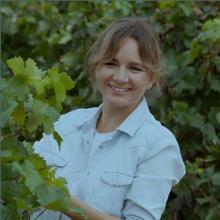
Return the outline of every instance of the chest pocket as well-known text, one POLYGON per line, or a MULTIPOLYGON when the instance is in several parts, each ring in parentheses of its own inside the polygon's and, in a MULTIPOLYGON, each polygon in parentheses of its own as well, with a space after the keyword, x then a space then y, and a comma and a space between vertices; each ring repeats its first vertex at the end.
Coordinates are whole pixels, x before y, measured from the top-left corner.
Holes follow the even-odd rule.
POLYGON ((101 174, 100 179, 100 184, 96 191, 95 201, 95 205, 106 213, 110 215, 120 216, 126 196, 127 193, 132 183, 133 177, 130 175, 126 173, 115 171, 105 171, 101 174))
POLYGON ((107 184, 114 187, 127 185, 131 184, 133 179, 130 175, 118 172, 114 172, 106 171, 102 174, 101 178, 101 182, 102 181, 107 184))
POLYGON ((67 165, 67 161, 62 157, 55 153, 51 152, 44 151, 44 157, 47 162, 47 163, 49 166, 53 166, 58 168, 62 168, 66 166, 67 165))

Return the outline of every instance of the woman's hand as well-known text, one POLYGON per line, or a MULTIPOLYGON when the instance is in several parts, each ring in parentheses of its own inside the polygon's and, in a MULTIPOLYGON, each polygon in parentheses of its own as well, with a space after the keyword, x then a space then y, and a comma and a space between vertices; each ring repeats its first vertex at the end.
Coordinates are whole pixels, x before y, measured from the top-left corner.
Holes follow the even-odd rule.
MULTIPOLYGON (((99 211, 94 208, 93 208, 82 202, 78 199, 77 198, 72 196, 71 199, 71 207, 74 208, 79 208, 84 210, 85 211, 88 218, 86 219, 91 220, 121 220, 120 218, 108 215, 103 213, 99 211)), ((71 212, 65 212, 63 213, 72 219, 75 220, 83 220, 83 217, 79 216, 79 214, 71 212)))

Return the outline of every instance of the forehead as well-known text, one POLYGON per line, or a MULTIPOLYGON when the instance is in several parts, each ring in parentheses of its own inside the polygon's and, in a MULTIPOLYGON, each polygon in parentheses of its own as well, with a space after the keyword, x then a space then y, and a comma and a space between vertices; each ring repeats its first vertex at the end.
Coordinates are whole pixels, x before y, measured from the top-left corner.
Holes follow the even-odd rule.
POLYGON ((127 43, 131 49, 132 46, 133 50, 138 50, 139 52, 139 44, 137 40, 132 37, 122 37, 124 38, 116 39, 112 39, 109 43, 105 49, 104 53, 112 56, 116 56, 116 53, 118 53, 118 51, 126 45, 127 47, 127 43))
POLYGON ((124 59, 122 58, 127 58, 131 60, 135 60, 140 62, 141 60, 139 52, 139 48, 137 40, 136 40, 132 38, 128 38, 121 40, 120 45, 120 46, 117 51, 115 55, 115 58, 119 58, 124 59))

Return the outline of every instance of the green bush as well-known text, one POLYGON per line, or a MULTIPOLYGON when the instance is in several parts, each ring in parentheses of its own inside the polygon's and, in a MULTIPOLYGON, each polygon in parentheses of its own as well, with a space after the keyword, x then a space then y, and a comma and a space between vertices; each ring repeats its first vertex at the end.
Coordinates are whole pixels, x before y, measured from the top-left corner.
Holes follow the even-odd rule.
POLYGON ((70 208, 70 196, 66 184, 65 178, 55 178, 55 169, 48 167, 43 159, 33 152, 32 143, 41 137, 43 131, 47 134, 52 134, 60 146, 62 140, 58 133, 54 130, 53 123, 59 116, 59 112, 62 108, 62 104, 65 100, 66 94, 66 90, 73 88, 73 82, 69 76, 64 72, 60 73, 56 67, 52 67, 46 71, 43 71, 37 67, 35 62, 30 58, 25 61, 20 57, 10 58, 6 63, 14 75, 1 79, 1 92, 2 96, 1 117, 1 126, 2 131, 1 140, 1 169, 2 173, 1 177, 3 190, 1 199, 1 210, 3 219, 28 219, 31 213, 42 208, 46 209, 64 211, 71 210, 85 216, 83 211, 70 208))
MULTIPOLYGON (((16 167, 10 178, 23 177, 22 181, 28 181, 25 175, 25 169, 38 165, 26 156, 31 152, 31 143, 40 137, 41 133, 45 130, 53 133, 52 122, 57 116, 57 111, 65 112, 78 107, 87 107, 97 105, 101 99, 95 98, 91 91, 91 85, 86 74, 83 70, 83 63, 86 52, 98 34, 105 26, 118 17, 133 16, 144 16, 151 22, 159 33, 165 60, 167 84, 163 96, 152 105, 151 109, 159 120, 173 131, 178 139, 187 169, 187 174, 178 186, 174 188, 170 196, 163 219, 194 220, 215 220, 220 218, 220 93, 220 8, 218 2, 212 2, 163 0, 159 1, 121 0, 105 1, 98 0, 94 1, 41 1, 3 2, 1 7, 2 47, 1 67, 2 77, 2 122, 2 161, 3 201, 13 201, 13 207, 9 206, 6 210, 13 210, 19 217, 21 210, 29 210, 21 199, 22 190, 32 190, 25 188, 14 192, 5 185, 9 180, 7 175, 8 163, 16 167), (57 87, 51 84, 47 88, 47 80, 43 80, 44 84, 38 85, 32 80, 36 77, 49 77, 49 70, 45 76, 34 67, 33 61, 27 60, 29 57, 33 58, 41 69, 49 69, 52 65, 57 78, 62 76, 58 73, 67 72, 73 81, 68 89, 61 85, 57 87), (35 69, 27 81, 28 85, 24 86, 10 70, 6 62, 9 58, 22 56, 28 65, 35 69), (33 100, 38 107, 37 114, 47 118, 49 124, 45 125, 41 123, 32 125, 32 132, 26 128, 29 118, 33 113, 33 100), (52 119, 46 114, 50 111, 54 112, 52 119), (10 138, 11 144, 6 138, 14 134, 15 140, 10 138), (42 111, 41 105, 47 105, 48 110, 42 111), (51 99, 47 99, 47 91, 51 99), (46 93, 42 93, 42 86, 46 93), (18 148, 21 144, 24 148, 18 148), (32 163, 30 167, 26 163, 32 163), (31 96, 35 97, 32 101, 31 96)), ((34 208, 36 202, 31 199, 29 204, 34 208)), ((15 63, 15 69, 21 64, 15 63)), ((29 182, 29 186, 34 187, 33 183, 29 182)))

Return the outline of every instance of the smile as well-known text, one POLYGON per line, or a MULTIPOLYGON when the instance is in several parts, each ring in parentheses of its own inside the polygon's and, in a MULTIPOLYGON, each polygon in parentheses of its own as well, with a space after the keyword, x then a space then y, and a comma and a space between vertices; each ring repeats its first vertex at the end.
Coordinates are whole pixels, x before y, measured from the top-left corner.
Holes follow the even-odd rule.
POLYGON ((108 86, 112 88, 111 89, 115 91, 116 92, 126 92, 131 89, 129 88, 121 88, 115 87, 111 85, 108 86))

